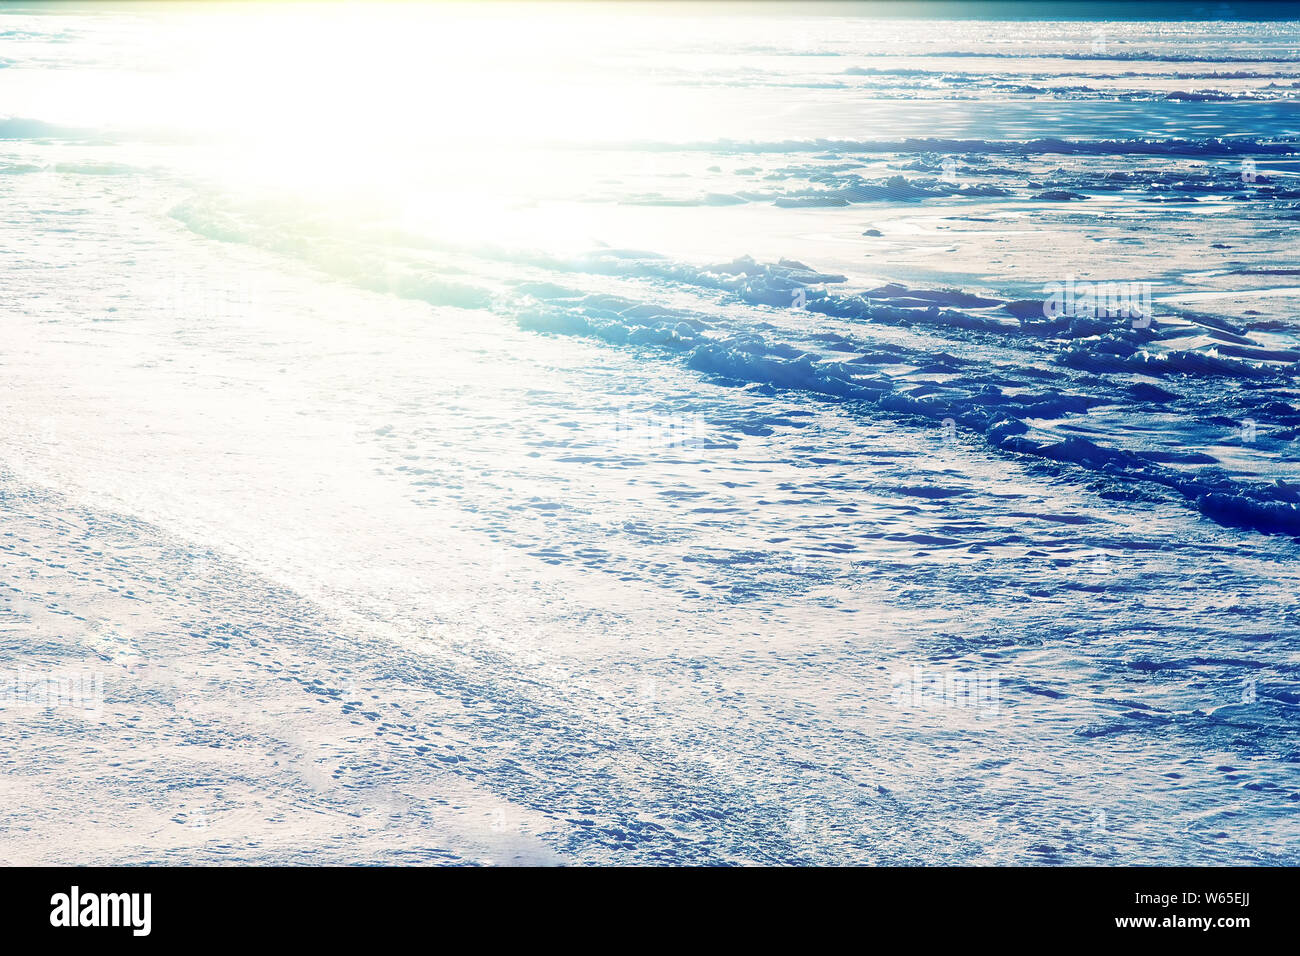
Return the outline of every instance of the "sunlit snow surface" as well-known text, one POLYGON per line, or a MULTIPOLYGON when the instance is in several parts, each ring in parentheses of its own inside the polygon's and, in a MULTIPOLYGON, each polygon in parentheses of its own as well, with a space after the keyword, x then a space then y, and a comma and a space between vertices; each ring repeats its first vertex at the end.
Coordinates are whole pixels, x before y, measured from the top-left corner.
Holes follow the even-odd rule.
POLYGON ((1297 622, 1300 244, 1300 23, 905 22, 684 7, 288 8, 251 4, 224 9, 72 7, 0 15, 0 150, 3 427, 0 431, 0 858, 7 862, 1300 863, 1297 622), (1044 314, 1046 285, 1133 282, 1151 295, 1146 318, 1044 314), (99 675, 104 696, 67 702, 47 682, 71 674, 99 675))

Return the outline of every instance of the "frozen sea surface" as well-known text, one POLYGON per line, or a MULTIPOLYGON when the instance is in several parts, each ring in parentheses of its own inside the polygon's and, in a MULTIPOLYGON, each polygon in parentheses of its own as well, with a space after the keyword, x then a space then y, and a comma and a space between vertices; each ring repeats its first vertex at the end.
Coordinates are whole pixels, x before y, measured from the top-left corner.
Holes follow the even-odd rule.
POLYGON ((0 15, 0 163, 4 427, 0 431, 0 858, 8 862, 817 863, 1298 863, 1298 709, 1300 246, 1300 23, 908 22, 699 9, 492 6, 482 11, 258 9, 71 8, 0 15), (1123 284, 1098 310, 1083 284, 1123 284), (103 693, 70 693, 75 674, 103 693))

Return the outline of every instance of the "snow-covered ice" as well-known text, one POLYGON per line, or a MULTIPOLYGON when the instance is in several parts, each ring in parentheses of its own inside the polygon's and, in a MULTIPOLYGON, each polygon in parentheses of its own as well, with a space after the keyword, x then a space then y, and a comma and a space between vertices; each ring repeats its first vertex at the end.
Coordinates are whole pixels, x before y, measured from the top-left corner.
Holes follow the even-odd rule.
POLYGON ((0 223, 4 420, 0 444, 0 861, 10 863, 1298 863, 1297 640, 1300 510, 1298 23, 912 21, 692 7, 244 7, 0 12, 0 223))

